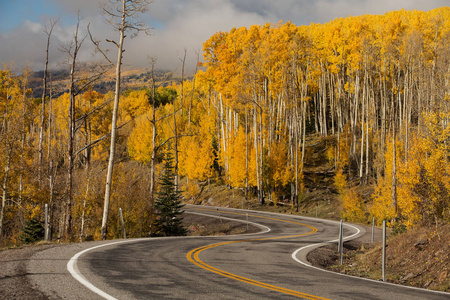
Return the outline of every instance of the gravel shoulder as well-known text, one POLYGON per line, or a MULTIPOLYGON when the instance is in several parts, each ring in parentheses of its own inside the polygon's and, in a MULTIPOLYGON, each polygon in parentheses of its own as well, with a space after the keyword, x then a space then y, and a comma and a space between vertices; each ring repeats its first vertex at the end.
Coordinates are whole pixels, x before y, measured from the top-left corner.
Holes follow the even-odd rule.
POLYGON ((48 299, 48 297, 34 287, 31 282, 27 269, 27 265, 34 254, 41 251, 55 246, 52 245, 34 245, 21 248, 4 250, 0 252, 0 299, 22 299, 26 300, 31 299, 48 299))

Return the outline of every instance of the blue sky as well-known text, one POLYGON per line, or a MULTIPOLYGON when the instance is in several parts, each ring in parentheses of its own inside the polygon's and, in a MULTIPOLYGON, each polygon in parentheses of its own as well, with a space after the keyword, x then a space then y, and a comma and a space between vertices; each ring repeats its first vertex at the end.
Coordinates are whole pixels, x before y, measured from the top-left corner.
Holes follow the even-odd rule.
POLYGON ((22 26, 26 20, 37 23, 45 21, 45 17, 57 17, 61 16, 60 21, 66 26, 76 21, 76 15, 64 13, 60 6, 54 4, 47 0, 0 0, 0 32, 9 32, 15 28, 22 26))
POLYGON ((44 13, 44 8, 49 9, 48 14, 53 15, 58 15, 61 13, 57 6, 47 6, 44 4, 45 0, 21 0, 17 1, 7 0, 0 0, 0 25, 1 31, 9 31, 16 27, 20 26, 25 19, 35 22, 39 22, 41 17, 44 13))
MULTIPOLYGON (((148 67, 148 56, 157 57, 157 68, 176 69, 180 62, 178 58, 185 49, 188 53, 187 65, 196 65, 196 52, 201 50, 203 42, 218 31, 227 31, 234 27, 247 26, 254 24, 277 23, 281 20, 290 21, 298 25, 314 23, 324 23, 336 18, 352 15, 373 14, 383 14, 389 11, 401 9, 416 9, 425 11, 450 4, 450 0, 275 0, 155 0, 149 6, 149 10, 142 18, 144 22, 154 29, 151 36, 141 35, 134 39, 127 39, 125 46, 126 50, 125 63, 133 66, 148 67)), ((44 63, 46 36, 44 32, 50 17, 59 19, 52 36, 50 63, 53 67, 61 65, 67 55, 58 50, 60 46, 69 43, 72 38, 78 9, 83 20, 80 27, 81 35, 85 35, 88 22, 95 36, 100 39, 115 38, 116 35, 100 13, 99 4, 107 0, 0 0, 0 64, 13 62, 16 70, 28 65, 35 69, 42 69, 44 63)), ((94 60, 92 45, 86 42, 80 54, 80 60, 94 60)))

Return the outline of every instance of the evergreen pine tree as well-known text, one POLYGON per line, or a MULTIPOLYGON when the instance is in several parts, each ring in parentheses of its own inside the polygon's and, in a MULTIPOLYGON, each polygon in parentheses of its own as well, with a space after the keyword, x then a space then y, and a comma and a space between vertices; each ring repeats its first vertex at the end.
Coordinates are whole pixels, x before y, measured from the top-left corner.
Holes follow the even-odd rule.
POLYGON ((29 221, 25 221, 25 226, 22 230, 23 232, 20 236, 23 243, 27 244, 36 242, 44 239, 44 235, 45 231, 43 226, 40 224, 38 220, 34 219, 33 219, 29 221))
POLYGON ((173 158, 170 152, 167 152, 165 156, 163 173, 159 183, 160 188, 155 202, 156 218, 155 224, 157 230, 156 234, 166 236, 186 235, 187 231, 185 227, 182 225, 180 216, 184 211, 181 210, 184 205, 180 202, 181 193, 175 190, 175 176, 173 164, 173 158))

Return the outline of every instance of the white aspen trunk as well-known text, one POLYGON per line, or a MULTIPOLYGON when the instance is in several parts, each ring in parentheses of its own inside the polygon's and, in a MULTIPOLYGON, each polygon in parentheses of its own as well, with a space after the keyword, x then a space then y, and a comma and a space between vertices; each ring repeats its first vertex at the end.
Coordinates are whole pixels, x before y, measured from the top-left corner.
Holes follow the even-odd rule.
POLYGON ((396 183, 396 144, 395 146, 396 135, 395 124, 394 126, 393 133, 393 137, 392 141, 393 145, 392 156, 393 154, 392 171, 392 188, 391 186, 392 192, 391 199, 392 205, 394 208, 396 215, 397 213, 397 202, 396 183))
POLYGON ((22 129, 21 140, 20 163, 19 185, 18 192, 18 206, 21 207, 23 188, 23 183, 24 161, 25 144, 26 136, 26 124, 25 124, 27 108, 27 96, 28 80, 29 72, 27 69, 24 73, 23 78, 23 87, 22 106, 23 104, 22 111, 22 129))
POLYGON ((302 110, 303 118, 303 123, 302 130, 303 128, 302 139, 302 152, 301 165, 301 169, 303 173, 304 165, 305 155, 306 137, 306 119, 307 105, 306 101, 304 101, 302 102, 303 108, 303 112, 302 110))
POLYGON ((354 119, 353 123, 354 125, 352 131, 353 138, 352 139, 352 146, 353 144, 352 150, 352 154, 356 155, 356 127, 358 122, 359 94, 360 77, 359 72, 356 74, 355 85, 354 104, 354 114, 353 119, 354 119))
POLYGON ((52 147, 51 143, 52 135, 52 124, 53 120, 52 105, 52 88, 50 84, 49 108, 48 117, 48 125, 47 144, 47 156, 48 160, 51 160, 51 151, 52 147))
POLYGON ((107 222, 109 213, 109 209, 111 193, 112 178, 113 172, 115 153, 115 149, 117 130, 117 118, 119 105, 120 93, 121 73, 121 69, 123 53, 123 46, 125 35, 125 16, 126 2, 127 1, 123 0, 122 21, 120 29, 120 37, 118 47, 118 54, 116 66, 116 70, 115 97, 114 101, 112 119, 111 130, 111 134, 110 153, 108 163, 108 167, 106 181, 104 202, 103 219, 102 217, 101 239, 106 241, 107 235, 107 222))
POLYGON ((227 142, 226 135, 226 124, 223 123, 225 122, 224 115, 224 110, 223 105, 222 96, 223 95, 219 94, 219 103, 220 107, 219 116, 218 115, 221 128, 222 138, 222 146, 224 159, 225 169, 226 174, 228 174, 228 165, 226 157, 227 153, 227 149, 226 140, 227 142))
POLYGON ((178 133, 176 117, 176 110, 175 108, 176 104, 176 100, 174 97, 173 109, 173 113, 174 131, 174 188, 177 193, 178 189, 179 181, 178 174, 178 133))
MULTIPOLYGON (((370 107, 369 103, 369 98, 367 99, 366 112, 366 161, 365 178, 365 182, 367 185, 369 178, 369 149, 370 145, 369 132, 369 107, 370 107)), ((376 128, 375 126, 372 128, 376 128)), ((374 106, 373 104, 372 108, 374 106)))
POLYGON ((156 152, 157 148, 156 143, 157 132, 156 119, 155 91, 155 82, 154 69, 155 61, 153 61, 151 69, 152 83, 151 98, 152 96, 152 121, 151 119, 152 127, 152 153, 150 165, 150 193, 149 191, 150 197, 150 216, 153 221, 154 215, 154 197, 155 175, 155 168, 156 152))
POLYGON ((335 134, 335 110, 336 112, 335 106, 336 100, 335 102, 335 97, 334 93, 335 85, 333 78, 335 78, 331 75, 330 74, 330 73, 327 69, 328 80, 329 84, 330 98, 330 106, 331 122, 332 136, 336 135, 335 134))
POLYGON ((255 156, 257 183, 257 187, 258 201, 261 202, 260 195, 261 185, 259 168, 258 141, 258 134, 257 107, 255 102, 254 113, 254 142, 255 152, 255 156))
POLYGON ((248 108, 246 104, 245 107, 245 148, 246 146, 245 153, 245 166, 246 170, 245 184, 245 199, 247 202, 248 198, 248 156, 249 152, 248 145, 248 108))
POLYGON ((322 84, 323 88, 322 97, 322 103, 321 107, 322 113, 322 123, 321 127, 322 131, 322 136, 327 136, 328 131, 327 118, 327 92, 326 77, 326 73, 324 68, 322 78, 323 83, 322 84))
POLYGON ((299 124, 298 116, 297 103, 295 109, 295 114, 296 118, 295 119, 294 136, 295 138, 294 142, 295 156, 295 193, 294 197, 295 203, 295 211, 298 212, 299 204, 299 193, 298 189, 299 185, 299 161, 298 157, 299 141, 299 133, 298 122, 299 124))
POLYGON ((368 121, 369 120, 365 120, 365 109, 367 94, 367 65, 365 65, 365 71, 363 85, 362 105, 361 112, 361 138, 360 159, 360 170, 359 174, 360 178, 360 184, 363 184, 364 180, 363 178, 364 164, 364 148, 365 136, 364 123, 368 121))
POLYGON ((263 154, 264 145, 263 124, 263 114, 262 107, 261 105, 259 116, 260 114, 259 132, 260 140, 259 138, 260 146, 260 153, 259 151, 260 157, 259 155, 260 162, 259 166, 260 178, 261 183, 260 184, 261 189, 260 190, 260 204, 264 206, 265 201, 264 200, 264 184, 263 179, 264 181, 263 172, 263 164, 264 166, 263 158, 264 152, 263 154))
POLYGON ((84 235, 85 221, 85 210, 88 196, 89 192, 89 187, 90 179, 89 170, 87 170, 88 174, 88 178, 87 180, 85 196, 83 202, 83 206, 81 219, 80 238, 80 242, 82 242, 82 239, 84 235))
POLYGON ((49 216, 48 214, 49 224, 48 239, 52 241, 52 231, 53 223, 54 203, 54 176, 55 178, 53 167, 53 162, 54 161, 50 160, 49 165, 49 216))
POLYGON ((2 188, 3 189, 2 196, 2 206, 0 212, 0 241, 2 241, 3 229, 4 217, 5 213, 5 209, 8 192, 9 171, 10 171, 11 160, 13 147, 12 145, 9 145, 7 159, 5 166, 3 183, 2 188))
POLYGON ((397 194, 396 187, 397 189, 396 180, 396 124, 397 120, 396 117, 397 111, 394 94, 392 97, 392 107, 393 111, 392 114, 393 116, 392 121, 393 119, 392 126, 392 153, 393 157, 392 166, 392 172, 391 177, 392 175, 391 196, 391 203, 394 208, 395 213, 397 216, 397 194))

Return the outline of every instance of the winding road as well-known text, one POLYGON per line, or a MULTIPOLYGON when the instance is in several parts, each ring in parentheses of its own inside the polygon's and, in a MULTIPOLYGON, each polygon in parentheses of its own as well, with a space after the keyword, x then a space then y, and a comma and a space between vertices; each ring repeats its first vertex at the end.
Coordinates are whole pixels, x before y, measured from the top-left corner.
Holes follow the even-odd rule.
MULTIPOLYGON (((289 299, 293 298, 318 299, 450 299, 450 294, 411 288, 337 274, 312 267, 306 260, 306 253, 317 245, 336 239, 338 234, 338 222, 289 215, 196 206, 185 206, 186 212, 220 218, 224 223, 229 219, 236 219, 261 228, 260 233, 244 235, 205 237, 150 238, 76 244, 52 248, 36 253, 29 263, 28 272, 33 284, 52 298, 77 299, 289 299)), ((343 235, 348 239, 363 234, 364 229, 346 223, 343 235)))

